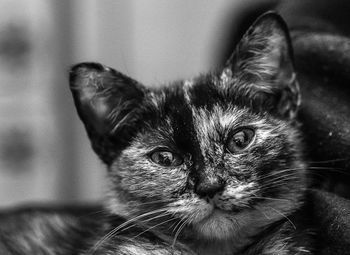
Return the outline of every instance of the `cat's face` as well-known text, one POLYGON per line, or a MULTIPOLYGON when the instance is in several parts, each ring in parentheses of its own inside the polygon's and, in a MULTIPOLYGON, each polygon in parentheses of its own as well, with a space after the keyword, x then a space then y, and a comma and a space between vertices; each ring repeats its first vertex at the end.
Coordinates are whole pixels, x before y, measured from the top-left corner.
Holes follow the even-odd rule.
POLYGON ((256 22, 243 38, 226 67, 219 71, 157 89, 147 88, 110 68, 91 63, 81 64, 73 68, 71 75, 71 86, 79 114, 85 124, 94 149, 109 168, 109 206, 111 211, 124 213, 132 217, 140 215, 140 221, 151 226, 158 222, 160 228, 168 228, 176 232, 186 225, 204 238, 227 239, 246 227, 256 227, 263 226, 262 222, 274 222, 298 207, 304 186, 304 164, 301 157, 300 139, 294 119, 299 101, 298 89, 290 56, 290 42, 283 22, 274 14, 267 14, 256 22))

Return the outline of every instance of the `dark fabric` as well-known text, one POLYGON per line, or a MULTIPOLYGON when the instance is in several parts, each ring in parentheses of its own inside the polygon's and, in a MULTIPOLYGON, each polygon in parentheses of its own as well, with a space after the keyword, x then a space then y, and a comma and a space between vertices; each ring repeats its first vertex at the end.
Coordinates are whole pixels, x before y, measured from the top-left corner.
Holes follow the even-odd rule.
POLYGON ((294 1, 283 1, 277 9, 286 20, 291 32, 295 56, 295 63, 298 75, 303 101, 299 116, 304 134, 307 158, 310 163, 309 174, 313 186, 319 189, 312 191, 309 203, 311 204, 313 226, 315 230, 316 248, 316 254, 333 255, 350 254, 350 37, 350 31, 349 27, 350 19, 350 2, 342 0, 331 1, 298 0, 294 1))
MULTIPOLYGON (((309 163, 309 173, 310 185, 313 189, 308 199, 309 206, 306 207, 312 215, 310 223, 314 228, 314 236, 316 240, 316 250, 315 254, 336 255, 350 254, 350 14, 350 1, 344 0, 286 0, 272 1, 264 1, 264 5, 256 4, 255 13, 253 6, 248 10, 243 8, 238 24, 233 24, 237 26, 248 27, 259 15, 271 9, 276 10, 285 20, 290 30, 293 44, 297 74, 302 96, 302 103, 299 116, 304 137, 306 157, 309 163)), ((219 62, 224 63, 227 57, 226 53, 232 51, 234 45, 228 44, 222 51, 222 58, 219 62)), ((242 35, 238 32, 232 35, 232 42, 237 42, 242 35)))
POLYGON ((349 200, 328 192, 318 190, 314 190, 312 193, 313 200, 312 201, 313 214, 316 230, 316 242, 318 253, 316 254, 333 255, 338 255, 350 254, 350 202, 349 200))
POLYGON ((317 187, 337 194, 345 197, 350 198, 350 158, 349 154, 350 150, 350 134, 349 130, 350 118, 350 72, 350 39, 346 37, 327 33, 317 33, 306 31, 292 31, 296 67, 302 95, 302 106, 299 115, 304 135, 306 151, 310 165, 309 171, 310 176, 313 180, 313 185, 317 187))
POLYGON ((350 133, 350 52, 349 25, 350 2, 338 0, 330 1, 297 0, 292 3, 283 0, 278 9, 285 18, 291 30, 295 57, 295 63, 298 74, 303 100, 300 116, 305 139, 306 151, 310 164, 309 175, 313 182, 313 186, 322 190, 313 190, 310 199, 316 243, 316 254, 333 255, 350 254, 350 133))

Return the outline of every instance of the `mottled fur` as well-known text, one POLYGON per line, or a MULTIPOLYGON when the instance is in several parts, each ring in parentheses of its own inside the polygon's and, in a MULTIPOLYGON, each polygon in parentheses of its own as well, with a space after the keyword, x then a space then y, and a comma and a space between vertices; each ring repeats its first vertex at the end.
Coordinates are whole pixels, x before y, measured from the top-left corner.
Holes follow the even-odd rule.
POLYGON ((108 216, 95 235, 91 235, 86 241, 92 245, 79 254, 199 254, 203 255, 254 254, 309 254, 296 236, 304 236, 292 222, 303 202, 304 191, 306 187, 305 172, 300 135, 295 117, 301 99, 293 67, 292 52, 287 29, 281 17, 271 12, 258 19, 245 35, 225 67, 212 73, 200 76, 191 80, 175 82, 169 86, 157 88, 148 88, 109 67, 94 63, 79 64, 72 69, 70 79, 72 91, 79 115, 85 125, 94 150, 108 168, 108 193, 105 207, 108 211, 108 216), (228 144, 234 133, 243 128, 254 130, 254 137, 250 146, 243 150, 234 152, 228 150, 228 144), (169 151, 181 158, 181 164, 166 166, 156 163, 150 156, 156 151, 169 151), (121 216, 126 220, 113 221, 113 217, 121 216))

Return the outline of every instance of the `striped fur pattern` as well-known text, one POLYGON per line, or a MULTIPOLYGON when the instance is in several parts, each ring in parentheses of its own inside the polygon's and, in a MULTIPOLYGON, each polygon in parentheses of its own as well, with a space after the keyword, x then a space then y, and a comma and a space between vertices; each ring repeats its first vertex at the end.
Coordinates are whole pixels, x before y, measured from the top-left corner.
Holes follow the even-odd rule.
POLYGON ((109 67, 94 63, 79 64, 72 69, 70 82, 78 113, 85 125, 94 150, 108 166, 108 191, 106 205, 111 215, 122 215, 131 221, 113 227, 109 235, 96 238, 95 246, 85 254, 267 254, 309 254, 307 250, 297 244, 293 238, 295 230, 289 218, 302 204, 306 181, 300 134, 295 118, 300 101, 299 89, 293 67, 292 53, 288 32, 284 23, 277 14, 269 13, 257 20, 245 35, 225 67, 217 71, 188 80, 157 88, 148 88, 109 67), (230 151, 227 146, 234 134, 245 128, 253 131, 254 135, 249 146, 241 151, 230 151), (166 151, 179 158, 179 164, 165 166, 154 161, 152 155, 160 151, 166 151), (268 241, 258 235, 273 225, 280 222, 283 226, 272 232, 268 241), (146 230, 125 237, 126 230, 135 224, 146 230), (151 232, 162 240, 156 244, 142 235, 147 232, 151 232))

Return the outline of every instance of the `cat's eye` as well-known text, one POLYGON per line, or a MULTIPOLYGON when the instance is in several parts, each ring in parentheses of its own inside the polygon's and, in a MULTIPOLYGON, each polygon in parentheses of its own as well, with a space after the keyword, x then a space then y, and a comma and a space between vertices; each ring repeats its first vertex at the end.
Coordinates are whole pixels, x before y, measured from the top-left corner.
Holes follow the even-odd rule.
POLYGON ((249 146, 252 142, 254 138, 255 134, 254 130, 247 128, 243 129, 241 129, 237 132, 232 135, 228 141, 227 145, 227 149, 231 152, 233 153, 235 152, 239 152, 249 147, 249 146))
POLYGON ((151 160, 157 164, 168 167, 173 166, 178 166, 182 164, 183 163, 183 159, 177 154, 169 151, 154 151, 150 156, 151 160))

